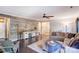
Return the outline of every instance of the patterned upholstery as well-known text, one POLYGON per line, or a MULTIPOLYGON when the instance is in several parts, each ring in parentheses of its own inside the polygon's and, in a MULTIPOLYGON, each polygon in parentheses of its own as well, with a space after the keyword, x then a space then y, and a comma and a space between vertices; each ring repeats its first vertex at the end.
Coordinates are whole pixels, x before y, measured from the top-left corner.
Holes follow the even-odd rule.
POLYGON ((75 38, 79 38, 79 34, 78 32, 75 36, 75 38))
POLYGON ((74 48, 75 48, 79 49, 79 39, 75 39, 70 46, 74 48))
POLYGON ((77 33, 74 38, 75 39, 71 40, 69 46, 71 46, 75 41, 79 39, 79 33, 77 33))
POLYGON ((74 38, 70 40, 69 45, 70 46, 74 45, 72 44, 75 43, 75 40, 76 42, 79 38, 79 33, 77 33, 74 38))
POLYGON ((64 39, 64 44, 67 45, 69 45, 71 39, 67 38, 64 39))

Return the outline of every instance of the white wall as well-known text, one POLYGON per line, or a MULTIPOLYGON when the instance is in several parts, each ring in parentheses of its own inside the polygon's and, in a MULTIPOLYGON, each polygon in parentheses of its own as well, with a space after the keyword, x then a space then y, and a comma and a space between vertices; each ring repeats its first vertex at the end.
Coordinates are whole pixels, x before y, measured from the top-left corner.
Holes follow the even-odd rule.
POLYGON ((76 33, 76 17, 72 18, 66 18, 59 20, 54 20, 50 22, 51 33, 52 32, 54 31, 55 32, 59 31, 57 32, 67 32, 76 33))

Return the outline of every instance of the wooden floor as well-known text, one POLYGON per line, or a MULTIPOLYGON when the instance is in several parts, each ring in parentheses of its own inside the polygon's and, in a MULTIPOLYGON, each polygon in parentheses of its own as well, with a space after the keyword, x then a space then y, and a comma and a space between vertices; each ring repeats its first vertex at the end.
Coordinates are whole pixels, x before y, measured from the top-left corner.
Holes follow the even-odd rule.
MULTIPOLYGON (((20 40, 19 51, 17 52, 22 53, 37 53, 37 52, 27 47, 27 45, 25 41, 26 40, 20 40)), ((38 40, 38 45, 45 44, 43 43, 47 40, 45 39, 48 39, 48 36, 43 35, 42 40, 40 36, 39 36, 37 40, 36 38, 36 43, 38 40)), ((30 44, 32 44, 31 42, 30 44)))
POLYGON ((26 46, 28 45, 25 45, 25 41, 24 40, 20 40, 20 44, 18 53, 38 53, 36 52, 31 49, 26 46))

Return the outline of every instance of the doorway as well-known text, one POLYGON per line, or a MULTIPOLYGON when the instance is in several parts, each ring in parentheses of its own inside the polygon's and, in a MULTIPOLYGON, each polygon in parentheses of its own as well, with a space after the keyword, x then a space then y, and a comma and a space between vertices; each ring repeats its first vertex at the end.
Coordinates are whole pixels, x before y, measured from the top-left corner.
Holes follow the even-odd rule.
POLYGON ((50 34, 50 22, 39 22, 38 25, 38 30, 41 36, 41 39, 48 38, 50 34))

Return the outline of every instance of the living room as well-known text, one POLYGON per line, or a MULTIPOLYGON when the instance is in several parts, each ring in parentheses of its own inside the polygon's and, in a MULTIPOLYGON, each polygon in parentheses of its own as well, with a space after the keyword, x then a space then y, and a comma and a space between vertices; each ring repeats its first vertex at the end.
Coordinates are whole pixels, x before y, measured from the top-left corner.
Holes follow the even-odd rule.
MULTIPOLYGON (((14 53, 53 53, 58 52, 58 53, 62 52, 67 53, 74 53, 79 52, 79 48, 78 44, 79 44, 78 40, 79 24, 78 15, 79 17, 79 7, 77 6, 0 6, 0 25, 1 23, 0 28, 1 32, 0 33, 0 45, 6 42, 3 42, 1 42, 6 40, 4 39, 7 39, 13 42, 15 45, 9 47, 5 47, 1 46, 2 52, 2 49, 4 53, 8 52, 14 53), (52 44, 57 43, 59 46, 56 48, 55 49, 56 46, 53 47, 55 48, 52 48, 53 46, 48 47, 48 43, 52 44), (11 52, 11 50, 9 51, 9 48, 13 49, 11 52), (63 47, 59 47, 62 46, 64 47, 62 48, 63 47), (52 50, 56 49, 55 50, 55 51, 52 50), (78 43, 73 43, 76 42, 78 43), (14 52, 13 51, 14 49, 14 52)), ((8 45, 10 45, 10 43, 9 42, 6 43, 9 43, 8 45)))

